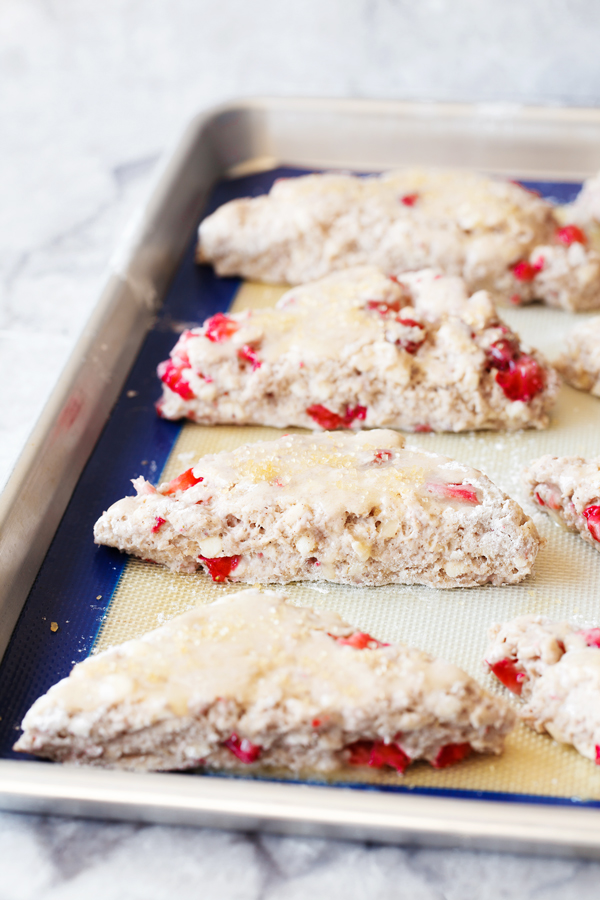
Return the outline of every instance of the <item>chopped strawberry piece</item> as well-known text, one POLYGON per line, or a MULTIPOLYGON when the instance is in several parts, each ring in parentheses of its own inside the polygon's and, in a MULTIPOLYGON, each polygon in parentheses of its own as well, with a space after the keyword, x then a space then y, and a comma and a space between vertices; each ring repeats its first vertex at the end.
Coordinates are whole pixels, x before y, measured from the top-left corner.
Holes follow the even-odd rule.
POLYGON ((368 766, 371 755, 371 750, 373 745, 373 741, 357 741, 345 748, 349 751, 348 761, 350 765, 363 766, 368 766))
POLYGON ((395 743, 386 744, 382 741, 374 741, 369 761, 369 766, 380 768, 386 765, 395 769, 402 774, 411 761, 410 757, 395 743))
POLYGON ((419 198, 419 193, 413 193, 412 194, 408 194, 401 197, 401 203, 405 205, 410 207, 414 206, 417 202, 419 198))
POLYGON ((456 500, 467 503, 478 505, 480 502, 475 489, 466 487, 462 484, 448 483, 428 483, 425 485, 427 492, 437 495, 446 499, 456 500))
POLYGON ((344 427, 345 423, 345 419, 341 416, 332 412, 325 407, 319 404, 315 404, 306 409, 307 413, 318 425, 326 430, 333 430, 344 427))
POLYGON ((182 370, 190 368, 189 363, 183 363, 178 366, 171 359, 159 364, 157 372, 161 381, 174 392, 180 396, 185 400, 190 400, 194 398, 194 393, 188 381, 182 378, 182 370))
POLYGON ((383 316, 387 315, 391 312, 395 312, 398 313, 402 307, 402 304, 400 300, 391 301, 369 300, 366 305, 366 308, 371 311, 376 311, 383 316))
POLYGON ((515 294, 511 295, 510 300, 510 302, 514 305, 519 305, 522 303, 522 299, 520 295, 515 293, 515 294))
POLYGON ((574 243, 580 243, 584 245, 587 243, 587 237, 583 231, 576 225, 571 224, 558 228, 555 235, 557 240, 564 245, 569 246, 574 243))
POLYGON ((229 557, 207 558, 200 556, 198 557, 206 566, 214 582, 224 582, 239 563, 241 557, 237 555, 229 557))
POLYGON ((373 460, 375 464, 383 464, 390 461, 393 455, 391 450, 381 449, 375 452, 373 460))
POLYGON ((217 314, 210 318, 205 323, 205 335, 211 342, 222 342, 230 338, 238 330, 240 326, 238 322, 230 317, 218 312, 217 314))
POLYGON ((152 532, 155 533, 159 531, 163 524, 165 524, 166 521, 167 520, 161 517, 155 517, 155 524, 152 528, 152 532))
POLYGON ((438 769, 445 768, 461 761, 469 756, 473 750, 469 743, 460 743, 458 744, 447 744, 441 748, 435 758, 431 763, 433 767, 438 769))
POLYGON ((545 388, 545 374, 541 365, 532 357, 523 353, 507 370, 497 372, 495 379, 502 389, 507 398, 512 401, 519 401, 528 402, 545 388))
POLYGON ((520 348, 517 340, 511 339, 500 339, 492 344, 486 351, 486 355, 488 363, 491 367, 498 369, 500 371, 504 371, 510 367, 511 363, 514 363, 520 357, 520 348))
POLYGON ((193 468, 191 468, 173 479, 161 493, 167 495, 175 493, 179 491, 185 491, 204 480, 203 477, 196 477, 193 473, 193 468))
POLYGON ((320 719, 318 718, 314 718, 311 723, 313 728, 318 728, 322 724, 320 719))
POLYGON ((367 765, 377 768, 381 768, 386 765, 394 768, 402 774, 412 760, 396 743, 387 744, 383 741, 356 741, 346 748, 350 753, 348 761, 352 765, 367 765))
POLYGON ((345 421, 348 426, 355 420, 364 421, 366 418, 367 411, 367 407, 358 405, 353 408, 348 407, 346 411, 345 421))
POLYGON ((513 274, 517 280, 524 282, 529 282, 533 280, 541 269, 541 267, 534 266, 525 260, 521 260, 512 269, 513 274))
POLYGON ((545 507, 545 503, 538 492, 534 492, 534 497, 536 501, 540 506, 545 507))
POLYGON ((518 670, 516 661, 509 658, 507 658, 493 664, 488 664, 492 672, 501 683, 515 694, 521 695, 522 691, 523 683, 526 679, 526 674, 518 670))
POLYGON ((410 354, 415 354, 425 341, 426 335, 425 330, 422 324, 412 319, 405 319, 399 318, 397 321, 404 326, 412 328, 416 328, 420 329, 421 335, 417 340, 409 341, 411 340, 400 339, 395 343, 410 354))
POLYGON ((600 745, 596 745, 595 748, 595 761, 596 765, 600 765, 600 745))
POLYGON ((251 363, 253 371, 261 367, 263 362, 259 358, 255 350, 249 345, 245 345, 237 351, 238 358, 244 361, 251 363))
POLYGON ((587 521, 588 530, 592 536, 596 541, 600 542, 600 506, 596 505, 592 505, 583 510, 583 514, 587 521))
POLYGON ((586 630, 582 630, 577 633, 583 637, 586 642, 587 646, 592 647, 600 648, 600 628, 596 627, 591 629, 586 630))
POLYGON ((347 637, 339 637, 331 635, 339 644, 351 646, 357 649, 364 649, 366 648, 373 649, 390 646, 388 643, 383 643, 366 633, 356 632, 347 637))
POLYGON ((353 408, 347 407, 346 413, 343 417, 329 410, 325 407, 319 404, 315 404, 306 409, 307 414, 321 427, 327 430, 333 430, 350 426, 354 420, 363 420, 366 418, 367 408, 362 406, 357 406, 353 408))
POLYGON ((419 424, 414 427, 414 431, 417 433, 431 433, 432 429, 430 425, 428 424, 419 424))
POLYGON ((231 736, 224 744, 241 762, 248 764, 255 762, 261 754, 262 747, 253 743, 247 739, 243 738, 239 738, 234 732, 231 736))

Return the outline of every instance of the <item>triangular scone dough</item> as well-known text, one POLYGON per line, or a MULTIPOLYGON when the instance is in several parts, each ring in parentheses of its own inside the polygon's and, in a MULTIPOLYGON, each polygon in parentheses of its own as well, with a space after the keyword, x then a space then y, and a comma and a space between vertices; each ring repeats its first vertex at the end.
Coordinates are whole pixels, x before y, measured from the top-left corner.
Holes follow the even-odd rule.
POLYGON ((582 755, 600 764, 600 628, 579 629, 567 622, 555 622, 542 616, 527 615, 492 627, 489 635, 492 641, 486 653, 485 662, 495 675, 513 692, 521 695, 525 703, 519 712, 520 717, 537 732, 547 732, 559 742, 573 744, 582 755))
POLYGON ((580 390, 589 392, 600 398, 600 315, 587 319, 578 325, 566 337, 567 349, 558 359, 555 366, 568 384, 580 390))
POLYGON ((545 428, 560 380, 537 352, 526 353, 515 334, 501 322, 486 291, 468 297, 463 280, 426 270, 393 281, 375 267, 359 267, 292 290, 282 297, 277 308, 211 317, 202 327, 184 332, 167 361, 158 366, 164 392, 157 408, 168 419, 187 417, 204 424, 230 423, 332 428, 390 427, 414 431, 545 428))
POLYGON ((579 534, 589 544, 600 551, 600 456, 589 460, 582 457, 555 457, 547 455, 532 461, 523 473, 523 479, 531 499, 536 505, 555 519, 561 525, 579 534))
POLYGON ((503 701, 487 694, 472 678, 453 665, 401 645, 383 645, 363 633, 357 633, 335 613, 287 605, 284 595, 248 590, 188 611, 147 635, 86 659, 35 703, 22 722, 24 733, 14 749, 66 762, 149 770, 183 769, 203 765, 227 769, 242 763, 322 771, 333 770, 347 762, 388 763, 401 771, 410 761, 425 758, 438 767, 461 758, 471 749, 499 754, 515 716, 503 701))
POLYGON ((394 431, 377 430, 354 434, 341 432, 291 436, 242 446, 234 451, 205 456, 189 471, 157 490, 141 477, 134 483, 139 495, 117 501, 95 524, 95 540, 179 571, 192 572, 204 565, 215 578, 257 584, 311 580, 368 585, 421 583, 443 588, 520 582, 531 570, 541 542, 534 525, 518 506, 479 471, 436 454, 402 448, 405 441, 394 431))
POLYGON ((197 261, 213 263, 219 275, 239 275, 260 281, 295 284, 309 281, 351 266, 373 264, 394 275, 433 266, 464 278, 470 290, 488 289, 516 304, 538 298, 553 306, 569 309, 600 309, 600 255, 589 246, 589 237, 578 227, 560 224, 555 206, 516 184, 462 171, 410 169, 365 178, 341 174, 316 174, 277 181, 267 196, 232 200, 200 223, 197 261))

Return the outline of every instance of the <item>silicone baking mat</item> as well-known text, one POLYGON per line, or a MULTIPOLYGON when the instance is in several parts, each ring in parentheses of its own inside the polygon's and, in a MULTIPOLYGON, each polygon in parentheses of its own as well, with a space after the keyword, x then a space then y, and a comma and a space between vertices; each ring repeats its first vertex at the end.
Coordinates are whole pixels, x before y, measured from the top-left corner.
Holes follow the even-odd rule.
MULTIPOLYGON (((169 293, 155 329, 151 332, 130 379, 85 472, 26 605, 0 670, 0 752, 8 756, 22 715, 32 701, 83 656, 141 634, 190 607, 244 587, 214 584, 206 575, 176 575, 150 563, 126 559, 108 548, 90 548, 92 525, 104 507, 131 491, 127 480, 142 473, 154 483, 167 480, 194 464, 201 455, 279 435, 276 429, 248 427, 208 427, 168 423, 157 419, 151 405, 160 393, 153 368, 172 349, 176 333, 220 309, 272 306, 285 289, 216 278, 209 268, 195 266, 191 247, 169 293)), ((453 457, 481 469, 529 512, 547 541, 538 558, 535 575, 520 585, 443 591, 419 586, 353 587, 329 584, 294 584, 282 588, 294 603, 335 610, 358 628, 388 641, 400 640, 454 661, 492 690, 507 694, 481 667, 489 624, 527 612, 544 613, 586 625, 599 623, 600 555, 574 535, 560 529, 526 503, 520 484, 520 471, 529 460, 544 453, 594 455, 599 451, 600 407, 598 400, 563 386, 550 428, 544 432, 407 435, 408 443, 453 457)), ((329 782, 452 794, 538 799, 547 802, 592 802, 600 800, 600 770, 573 750, 518 725, 501 757, 475 756, 456 766, 439 772, 422 763, 412 766, 401 780, 393 771, 353 769, 336 772, 329 782)), ((582 317, 537 306, 503 309, 502 315, 524 339, 545 352, 550 359, 557 355, 566 330, 582 317)), ((295 172, 280 169, 221 184, 212 199, 209 210, 231 197, 262 193, 276 177, 295 172)), ((526 182, 546 195, 565 203, 577 193, 578 185, 526 182)))

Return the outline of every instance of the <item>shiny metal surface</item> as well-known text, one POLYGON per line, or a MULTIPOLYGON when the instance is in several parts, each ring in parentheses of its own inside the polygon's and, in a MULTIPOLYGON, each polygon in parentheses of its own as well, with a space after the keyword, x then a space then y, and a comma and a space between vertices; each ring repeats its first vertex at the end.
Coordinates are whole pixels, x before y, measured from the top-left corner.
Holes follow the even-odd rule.
MULTIPOLYGON (((600 168, 600 110, 394 103, 390 102, 261 99, 233 103, 195 118, 162 173, 133 238, 123 247, 100 300, 0 499, 0 652, 4 651, 33 581, 78 478, 115 401, 187 242, 212 184, 221 177, 286 163, 309 167, 337 167, 368 171, 410 163, 471 167, 524 177, 578 179, 600 168)), ((0 761, 0 806, 7 809, 251 829, 426 844, 495 848, 523 852, 600 855, 600 810, 535 804, 494 802, 180 775, 145 775, 69 768, 25 761, 0 761)))

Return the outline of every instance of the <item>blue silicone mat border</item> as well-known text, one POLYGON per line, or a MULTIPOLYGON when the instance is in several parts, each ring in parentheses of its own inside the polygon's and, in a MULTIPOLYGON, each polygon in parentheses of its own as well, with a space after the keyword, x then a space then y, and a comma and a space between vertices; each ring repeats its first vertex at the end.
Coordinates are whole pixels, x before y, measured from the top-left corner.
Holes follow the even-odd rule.
MULTIPOLYGON (((92 535, 94 522, 111 503, 130 492, 130 479, 142 475, 156 484, 182 427, 159 418, 153 406, 161 392, 155 374, 157 364, 168 356, 180 330, 202 323, 206 317, 229 308, 241 281, 236 278, 217 278, 211 268, 194 263, 195 234, 168 289, 160 312, 145 341, 116 404, 80 478, 24 606, 0 666, 0 758, 25 760, 34 758, 12 752, 12 746, 20 731, 19 724, 30 705, 90 652, 128 558, 117 551, 94 545, 92 535), (50 623, 56 622, 59 630, 51 632, 50 623)), ((348 783, 309 781, 311 785, 489 800, 600 807, 600 801, 504 793, 348 783)), ((232 198, 265 194, 277 178, 298 176, 308 170, 280 166, 273 170, 221 182, 214 189, 204 212, 204 216, 232 198)), ((558 203, 573 201, 581 185, 577 183, 522 181, 523 185, 558 203)))

